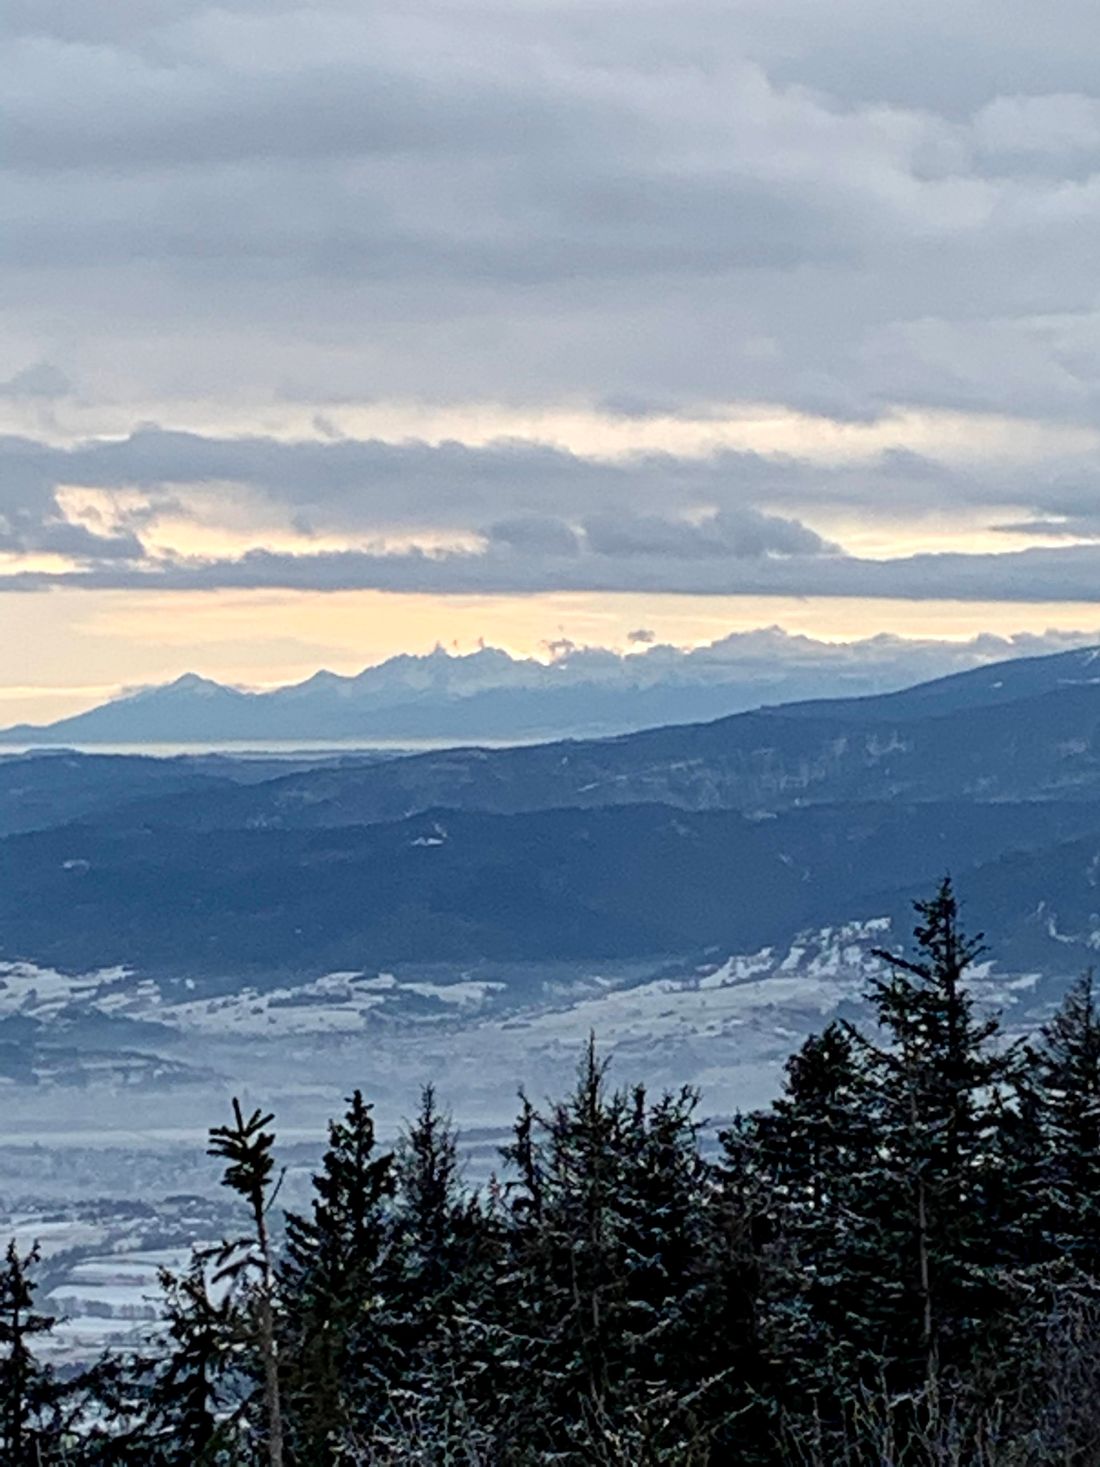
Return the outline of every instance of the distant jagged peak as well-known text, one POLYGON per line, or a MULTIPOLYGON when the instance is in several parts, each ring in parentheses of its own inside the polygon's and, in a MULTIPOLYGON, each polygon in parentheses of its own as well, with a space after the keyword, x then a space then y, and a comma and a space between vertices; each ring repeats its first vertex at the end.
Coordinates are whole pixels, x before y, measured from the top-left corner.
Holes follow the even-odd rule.
POLYGON ((472 689, 515 685, 545 671, 544 665, 532 659, 517 657, 502 648, 481 645, 470 651, 451 650, 439 643, 428 653, 401 653, 366 668, 347 680, 362 690, 404 688, 414 691, 467 691, 472 689))
POLYGON ((302 681, 288 686, 296 691, 302 691, 327 686, 343 684, 353 680, 346 675, 339 674, 329 669, 323 668, 318 670, 302 681))
MULTIPOLYGON (((1012 637, 986 633, 958 642, 903 637, 885 631, 859 640, 829 642, 773 625, 734 631, 703 645, 688 648, 657 641, 628 652, 561 638, 545 643, 548 658, 522 656, 483 641, 468 650, 438 642, 427 652, 401 652, 348 675, 323 668, 297 683, 253 691, 254 696, 294 697, 321 691, 350 694, 400 691, 462 694, 492 688, 540 687, 563 679, 621 684, 673 676, 692 680, 758 675, 762 664, 776 674, 831 666, 871 671, 875 664, 896 664, 880 680, 900 688, 961 673, 995 672, 1009 662, 1019 665, 1018 677, 1038 658, 1059 682, 1100 679, 1100 648, 1081 633, 1018 634, 1012 637)), ((115 701, 167 696, 213 697, 222 694, 248 696, 249 691, 188 671, 169 683, 125 689, 115 701)), ((884 691, 882 684, 858 689, 859 693, 884 691)))
POLYGON ((208 692, 235 691, 216 681, 194 672, 189 671, 181 675, 166 686, 166 691, 208 692))
POLYGON ((459 742, 608 735, 676 723, 703 722, 761 708, 783 708, 792 717, 845 714, 871 719, 948 715, 981 704, 1006 703, 1100 685, 1100 654, 1095 633, 1058 631, 1002 636, 986 632, 965 640, 900 637, 890 632, 836 643, 774 625, 734 631, 694 648, 657 642, 655 632, 636 633, 627 649, 556 638, 529 657, 482 642, 463 650, 453 643, 394 656, 349 674, 323 669, 294 684, 248 688, 226 684, 190 670, 161 685, 130 688, 104 704, 46 725, 21 725, 0 731, 0 743, 163 743, 257 740, 445 739, 459 742))
POLYGON ((175 696, 196 697, 215 697, 221 695, 244 696, 243 690, 219 682, 194 672, 188 671, 166 683, 144 685, 136 688, 124 689, 112 702, 136 702, 175 696))

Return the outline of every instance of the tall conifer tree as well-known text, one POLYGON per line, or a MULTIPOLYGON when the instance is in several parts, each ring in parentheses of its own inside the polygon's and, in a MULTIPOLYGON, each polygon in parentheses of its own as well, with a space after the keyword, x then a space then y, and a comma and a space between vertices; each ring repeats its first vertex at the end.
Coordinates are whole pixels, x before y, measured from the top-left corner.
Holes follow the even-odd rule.
POLYGON ((388 1203, 394 1191, 393 1154, 378 1150, 371 1108, 356 1089, 342 1118, 329 1123, 329 1144, 313 1182, 314 1196, 310 1216, 288 1215, 286 1261, 281 1275, 287 1318, 283 1359, 291 1434, 296 1459, 321 1466, 347 1450, 349 1440, 364 1432, 384 1393, 390 1365, 378 1326, 380 1271, 387 1247, 388 1203))
POLYGON ((400 1418, 421 1417, 424 1429, 436 1433, 439 1440, 449 1440, 452 1433, 477 1434, 474 1418, 496 1391, 477 1318, 485 1312, 485 1299, 494 1260, 492 1230, 479 1199, 463 1187, 457 1133, 449 1114, 440 1107, 433 1086, 422 1089, 419 1110, 400 1138, 394 1164, 395 1191, 388 1252, 383 1271, 387 1337, 392 1350, 393 1405, 400 1418))
POLYGON ((1048 1224, 1052 1249, 1094 1279, 1100 1282, 1100 1006, 1091 969, 1070 987, 1057 1013, 1041 1031, 1033 1069, 1046 1162, 1046 1195, 1049 1206, 1048 1224))
POLYGON ((990 1241, 983 1218, 996 1117, 993 1088, 1011 1076, 1015 1059, 999 1044, 999 1020, 976 1016, 967 974, 985 950, 981 936, 970 938, 962 930, 952 882, 945 877, 933 899, 914 903, 918 917, 912 958, 881 950, 876 955, 887 965, 887 976, 873 979, 869 997, 887 1044, 867 1047, 874 1074, 883 1158, 878 1217, 888 1255, 881 1260, 884 1302, 892 1304, 882 1321, 887 1353, 900 1358, 911 1353, 926 1376, 961 1357, 993 1302, 990 1241))
POLYGON ((273 1157, 274 1133, 267 1129, 274 1116, 256 1109, 246 1121, 238 1099, 233 1097, 233 1123, 210 1129, 208 1153, 226 1161, 222 1182, 247 1202, 253 1236, 223 1249, 219 1278, 247 1284, 249 1302, 255 1312, 255 1338, 263 1380, 263 1433, 269 1467, 284 1467, 284 1447, 276 1320, 276 1282, 274 1254, 269 1233, 268 1214, 279 1184, 273 1184, 273 1157))
POLYGON ((247 1332, 239 1310, 228 1291, 219 1299, 211 1290, 208 1276, 212 1265, 209 1256, 197 1251, 182 1276, 164 1270, 159 1277, 165 1302, 168 1356, 154 1373, 147 1400, 151 1462, 172 1467, 210 1467, 231 1462, 236 1454, 236 1413, 241 1402, 243 1377, 235 1383, 234 1376, 240 1374, 240 1353, 247 1348, 247 1332))
POLYGON ((0 1460, 15 1464, 50 1460, 58 1442, 56 1425, 50 1420, 58 1391, 51 1372, 36 1361, 32 1341, 51 1332, 55 1319, 36 1310, 33 1270, 41 1258, 37 1243, 24 1255, 12 1239, 0 1267, 0 1460))

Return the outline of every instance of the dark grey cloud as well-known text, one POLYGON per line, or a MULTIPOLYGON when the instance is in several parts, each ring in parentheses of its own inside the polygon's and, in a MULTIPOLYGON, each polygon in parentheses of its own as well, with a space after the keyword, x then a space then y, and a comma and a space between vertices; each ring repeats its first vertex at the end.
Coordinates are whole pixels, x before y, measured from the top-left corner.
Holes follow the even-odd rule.
POLYGON ((1075 514, 1046 519, 1037 518, 995 525, 994 529, 999 533, 1018 537, 1053 538, 1072 540, 1100 538, 1100 510, 1093 514, 1075 514))
POLYGON ((57 516, 37 524, 25 525, 16 520, 6 532, 0 529, 0 546, 10 551, 50 553, 80 561, 140 561, 144 559, 144 551, 140 540, 132 534, 102 534, 81 524, 71 523, 57 516))
MULTIPOLYGON (((546 558, 494 557, 470 554, 436 557, 418 553, 378 557, 351 552, 315 557, 280 556, 256 551, 235 562, 169 572, 179 585, 264 585, 330 588, 373 586, 390 590, 524 592, 555 590, 733 595, 834 596, 895 599, 1027 602, 1090 602, 1100 600, 1100 546, 1059 550, 1031 549, 1011 554, 927 554, 887 560, 837 556, 678 560, 665 554, 627 559, 596 555, 558 564, 546 558)), ((117 584, 127 585, 126 571, 117 584)))
MULTIPOLYGON (((827 547, 811 529, 770 524, 760 515, 798 521, 800 507, 895 509, 902 513, 1014 506, 1027 518, 1087 517, 1100 499, 1100 474, 1090 449, 1016 467, 999 459, 990 465, 950 466, 911 452, 888 451, 856 463, 827 464, 730 450, 688 457, 656 452, 608 461, 529 441, 507 440, 474 447, 458 443, 390 442, 342 437, 293 441, 263 436, 219 437, 147 426, 124 437, 85 441, 68 448, 26 437, 0 438, 0 504, 39 505, 54 513, 56 491, 64 485, 111 491, 139 489, 176 515, 208 513, 202 495, 213 487, 222 496, 243 490, 307 528, 367 535, 386 528, 472 532, 503 543, 566 554, 582 528, 609 553, 614 539, 620 553, 812 553, 827 547)), ((137 526, 149 519, 145 508, 128 512, 137 526)))
POLYGON ((667 557, 675 562, 702 559, 755 559, 769 555, 810 556, 840 549, 798 522, 748 509, 722 512, 700 523, 670 520, 654 515, 604 514, 586 519, 584 527, 588 548, 603 557, 667 557))
POLYGON ((187 558, 127 559, 128 545, 119 542, 120 563, 112 564, 109 543, 101 555, 84 555, 85 564, 67 573, 21 572, 5 577, 5 590, 36 591, 52 587, 194 591, 268 589, 315 591, 376 590, 444 595, 525 594, 560 591, 732 596, 835 597, 924 601, 1055 603, 1100 602, 1100 545, 1075 545, 1062 549, 1032 549, 998 554, 924 554, 882 560, 841 554, 679 557, 667 554, 606 555, 592 550, 557 556, 524 552, 493 544, 484 549, 437 552, 418 548, 387 552, 355 549, 294 554, 255 548, 238 557, 215 559, 187 558))
MULTIPOLYGON (((950 469, 914 454, 889 452, 858 466, 833 466, 729 452, 694 459, 657 454, 606 462, 535 444, 508 441, 477 448, 456 444, 390 443, 343 438, 290 442, 267 438, 216 438, 149 427, 123 438, 62 447, 26 438, 0 439, 0 548, 66 554, 84 565, 70 586, 373 588, 427 592, 646 591, 660 593, 821 595, 979 600, 1091 600, 1097 596, 1100 547, 1081 545, 1013 551, 997 554, 941 554, 877 560, 856 556, 812 526, 815 510, 879 508, 946 514, 1016 506, 1026 530, 1070 541, 1100 537, 1088 458, 1032 468, 950 469), (235 559, 200 561, 148 555, 141 542, 160 515, 203 521, 214 501, 236 501, 261 524, 282 521, 306 535, 338 535, 347 549, 290 555, 264 548, 262 527, 250 552, 235 559), (66 517, 64 492, 69 489, 102 491, 76 524, 66 517)), ((34 577, 6 585, 32 587, 53 581, 34 577)))
POLYGON ((558 556, 572 556, 580 552, 580 540, 576 530, 560 520, 544 516, 531 515, 497 522, 490 526, 486 537, 491 544, 509 547, 519 551, 558 556))
MULTIPOLYGON (((748 453, 695 460, 656 454, 613 463, 534 443, 507 440, 484 447, 352 439, 287 441, 266 437, 219 438, 147 427, 124 438, 86 442, 67 449, 25 438, 0 439, 0 505, 5 491, 34 496, 52 509, 54 491, 63 484, 111 491, 140 489, 179 513, 187 513, 188 498, 215 485, 224 494, 243 487, 307 528, 369 534, 382 528, 429 529, 441 527, 483 534, 502 543, 568 553, 576 536, 573 527, 591 518, 593 535, 608 535, 604 517, 642 516, 635 533, 645 534, 644 515, 671 522, 691 513, 718 507, 742 518, 716 520, 709 529, 682 525, 680 542, 702 552, 708 544, 729 550, 736 538, 752 554, 752 536, 769 530, 749 514, 753 499, 788 496, 796 483, 817 482, 805 465, 781 463, 748 453)), ((816 536, 796 530, 785 549, 813 549, 816 536)))
POLYGON ((57 497, 65 481, 59 472, 60 462, 48 446, 25 439, 0 438, 0 550, 12 553, 51 553, 82 560, 142 559, 145 550, 131 528, 98 530, 92 525, 70 521, 57 497))

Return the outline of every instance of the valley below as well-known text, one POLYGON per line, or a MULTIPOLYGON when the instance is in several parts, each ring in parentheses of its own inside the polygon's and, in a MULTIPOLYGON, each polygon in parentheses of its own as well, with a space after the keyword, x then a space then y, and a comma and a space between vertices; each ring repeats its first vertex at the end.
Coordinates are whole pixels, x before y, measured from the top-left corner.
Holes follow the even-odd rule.
POLYGON ((911 903, 951 871, 971 929, 984 928, 990 950, 974 972, 975 998, 1017 1037, 1043 1023, 1100 947, 1100 686, 1092 679, 1092 654, 1070 653, 973 672, 884 697, 800 705, 607 739, 392 755, 300 751, 290 758, 32 753, 0 757, 0 1228, 44 1250, 44 1306, 62 1319, 50 1346, 67 1362, 138 1342, 158 1327, 158 1271, 234 1230, 216 1168, 204 1154, 207 1129, 224 1119, 231 1097, 274 1111, 285 1206, 304 1201, 329 1120, 357 1086, 374 1106, 381 1136, 392 1142, 430 1083, 459 1126, 468 1178, 482 1184, 497 1170, 521 1089, 537 1104, 567 1089, 589 1034, 621 1083, 699 1087, 707 1133, 777 1094, 788 1055, 834 1018, 867 1025, 866 990, 884 968, 876 950, 903 951, 912 933, 911 903))

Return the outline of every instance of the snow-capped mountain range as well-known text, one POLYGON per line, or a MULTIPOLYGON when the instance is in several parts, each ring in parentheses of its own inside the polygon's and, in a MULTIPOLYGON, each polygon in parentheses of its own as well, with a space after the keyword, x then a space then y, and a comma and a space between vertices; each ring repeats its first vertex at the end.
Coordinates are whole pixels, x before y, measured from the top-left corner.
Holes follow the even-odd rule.
POLYGON ((238 689, 189 672, 165 684, 133 690, 88 711, 45 725, 19 725, 0 732, 0 743, 41 745, 164 744, 257 742, 494 741, 621 732, 664 723, 711 719, 760 706, 814 698, 878 694, 1005 659, 1086 646, 1096 634, 1057 633, 1009 638, 982 636, 961 643, 880 636, 856 642, 827 643, 773 627, 734 634, 692 650, 656 643, 640 628, 628 653, 561 642, 547 645, 545 658, 516 657, 494 646, 461 653, 439 647, 425 655, 400 655, 350 676, 321 669, 301 683, 264 690, 238 689))

